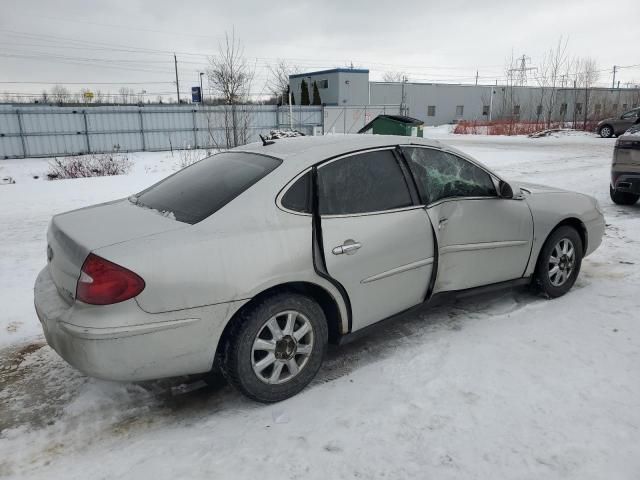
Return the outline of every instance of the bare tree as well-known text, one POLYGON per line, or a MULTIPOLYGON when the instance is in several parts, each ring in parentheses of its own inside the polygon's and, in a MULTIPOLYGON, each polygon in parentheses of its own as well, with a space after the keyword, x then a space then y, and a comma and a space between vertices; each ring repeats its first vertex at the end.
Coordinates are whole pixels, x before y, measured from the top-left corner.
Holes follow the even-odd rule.
POLYGON ((41 97, 41 102, 46 104, 49 100, 49 95, 46 89, 45 88, 42 92, 41 97))
POLYGON ((542 61, 539 75, 540 77, 541 86, 547 90, 544 106, 546 115, 547 128, 550 128, 551 123, 558 99, 558 90, 562 81, 562 76, 566 71, 566 67, 568 62, 567 49, 568 39, 563 39, 561 35, 555 48, 550 49, 544 57, 542 61))
POLYGON ((289 76, 300 72, 300 68, 297 66, 288 64, 285 60, 278 60, 277 65, 271 65, 268 67, 270 75, 267 85, 268 90, 270 94, 277 98, 282 96, 282 104, 288 104, 288 100, 289 76))
POLYGON ((388 71, 384 73, 382 78, 383 82, 397 83, 405 81, 408 77, 404 72, 392 71, 388 71))
POLYGON ((631 93, 630 103, 634 108, 640 105, 640 82, 637 82, 634 78, 630 83, 634 89, 631 93))
POLYGON ((104 93, 100 90, 99 89, 95 91, 94 96, 94 103, 101 104, 99 103, 103 103, 104 99, 104 93))
POLYGON ((60 85, 54 85, 51 89, 50 95, 54 102, 59 103, 66 103, 71 99, 71 95, 68 89, 60 85))
POLYGON ((121 87, 119 90, 120 101, 124 104, 135 103, 136 98, 136 94, 134 90, 134 89, 127 87, 121 87))
POLYGON ((583 129, 587 129, 588 112, 592 88, 598 80, 600 75, 597 63, 593 58, 587 57, 577 59, 575 66, 576 76, 575 74, 576 87, 584 90, 583 121, 583 129))
POLYGON ((238 106, 248 101, 255 68, 250 65, 244 55, 244 48, 235 35, 235 30, 231 34, 225 33, 225 40, 218 45, 218 55, 209 58, 209 66, 207 73, 209 84, 214 94, 222 99, 225 107, 224 122, 225 136, 227 148, 231 148, 247 142, 248 130, 245 126, 249 123, 247 119, 238 117, 249 115, 247 109, 238 110, 238 106))
POLYGON ((500 108, 498 117, 505 118, 509 121, 509 135, 513 131, 514 125, 521 117, 524 113, 520 100, 518 92, 515 88, 520 79, 515 75, 519 70, 519 65, 518 60, 514 56, 513 50, 510 55, 506 60, 505 65, 506 84, 502 89, 502 95, 500 108))

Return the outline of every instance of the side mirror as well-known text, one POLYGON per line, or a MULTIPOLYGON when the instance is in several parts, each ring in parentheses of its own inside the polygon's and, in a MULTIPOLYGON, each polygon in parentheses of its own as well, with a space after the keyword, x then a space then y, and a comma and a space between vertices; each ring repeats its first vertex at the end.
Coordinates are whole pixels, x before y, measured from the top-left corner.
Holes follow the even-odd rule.
POLYGON ((500 180, 499 185, 499 194, 501 198, 510 199, 512 199, 514 195, 512 187, 506 182, 500 180))

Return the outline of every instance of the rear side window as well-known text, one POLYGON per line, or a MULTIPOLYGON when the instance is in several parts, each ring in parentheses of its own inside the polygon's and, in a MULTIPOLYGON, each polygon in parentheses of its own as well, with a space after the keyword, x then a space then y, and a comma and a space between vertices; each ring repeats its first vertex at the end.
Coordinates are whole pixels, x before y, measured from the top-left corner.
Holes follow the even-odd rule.
POLYGON ((320 167, 318 171, 318 186, 319 210, 321 215, 353 214, 382 211, 411 206, 412 200, 403 174, 392 152, 386 150, 365 153, 349 156, 320 167))
POLYGON ((293 211, 304 213, 311 213, 311 200, 310 196, 311 176, 311 172, 307 172, 294 183, 286 192, 282 198, 281 203, 283 207, 293 211))
POLYGON ((450 153, 434 149, 426 148, 405 147, 403 150, 407 159, 410 169, 413 174, 423 201, 427 204, 435 202, 443 198, 458 197, 474 197, 497 196, 495 186, 491 177, 487 172, 470 162, 450 153))
POLYGON ((261 155, 241 152, 225 152, 202 160, 174 174, 137 195, 132 201, 140 206, 150 208, 173 215, 176 220, 192 224, 199 222, 214 213, 276 168, 282 161, 261 155))

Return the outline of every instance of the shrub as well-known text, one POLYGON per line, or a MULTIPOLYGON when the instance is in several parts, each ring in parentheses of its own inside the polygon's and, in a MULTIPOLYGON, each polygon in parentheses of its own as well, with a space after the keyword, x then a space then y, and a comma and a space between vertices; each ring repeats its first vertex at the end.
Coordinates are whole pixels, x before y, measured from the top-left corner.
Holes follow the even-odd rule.
POLYGON ((186 149, 178 151, 178 161, 174 165, 174 170, 179 170, 187 167, 211 155, 211 151, 209 150, 189 149, 186 149))
POLYGON ((94 154, 56 158, 49 163, 49 170, 46 177, 50 180, 80 178, 90 177, 120 175, 128 173, 131 169, 132 163, 129 159, 127 154, 113 153, 107 154, 94 154))
MULTIPOLYGON (((542 120, 539 122, 529 121, 496 120, 491 122, 485 121, 461 121, 456 124, 453 133, 458 134, 506 135, 528 135, 548 129, 573 128, 571 122, 554 122, 549 126, 542 120)), ((584 129, 582 122, 576 122, 577 129, 590 131, 593 127, 589 124, 584 129)))

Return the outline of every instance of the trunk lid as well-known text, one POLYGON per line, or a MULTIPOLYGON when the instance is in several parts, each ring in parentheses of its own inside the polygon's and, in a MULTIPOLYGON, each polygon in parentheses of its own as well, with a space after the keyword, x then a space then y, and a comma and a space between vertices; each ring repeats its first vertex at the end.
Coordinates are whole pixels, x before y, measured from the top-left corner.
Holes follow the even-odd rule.
POLYGON ((188 225, 172 219, 157 211, 137 206, 125 199, 80 209, 54 216, 47 231, 47 255, 51 276, 61 296, 70 304, 75 298, 76 286, 83 263, 89 253, 95 249, 172 230, 189 227, 188 225))

